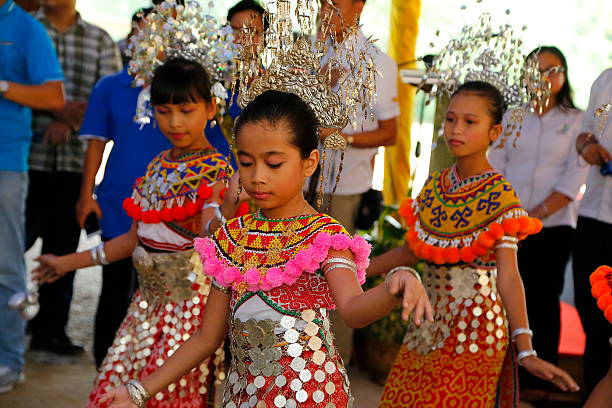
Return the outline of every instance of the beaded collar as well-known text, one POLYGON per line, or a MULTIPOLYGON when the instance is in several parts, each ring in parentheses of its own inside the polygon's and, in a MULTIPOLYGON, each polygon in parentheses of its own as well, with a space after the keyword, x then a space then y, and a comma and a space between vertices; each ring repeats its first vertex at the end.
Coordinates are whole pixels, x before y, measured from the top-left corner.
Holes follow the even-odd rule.
POLYGON ((131 196, 124 201, 123 205, 129 216, 135 220, 147 223, 153 223, 179 221, 193 216, 199 212, 204 202, 212 196, 212 184, 232 175, 226 172, 231 171, 226 162, 224 156, 212 149, 205 149, 186 153, 173 158, 168 150, 162 152, 149 163, 145 176, 137 179, 131 196))
POLYGON ((405 238, 411 250, 419 257, 437 264, 452 264, 460 262, 472 263, 479 257, 489 255, 496 242, 504 235, 515 236, 522 239, 531 234, 537 233, 541 228, 541 221, 528 216, 511 186, 499 172, 488 171, 461 181, 453 168, 449 168, 432 174, 415 200, 405 199, 400 206, 399 214, 407 223, 409 230, 405 238))
POLYGON ((343 227, 335 220, 324 214, 309 215, 287 220, 271 220, 251 214, 231 220, 217 231, 212 238, 196 239, 193 246, 200 254, 204 267, 205 273, 213 277, 220 286, 231 288, 240 292, 266 290, 285 285, 293 285, 302 273, 316 273, 320 268, 321 264, 328 256, 330 250, 349 250, 353 253, 357 267, 357 277, 361 284, 365 279, 365 270, 369 262, 370 245, 361 237, 357 236, 351 238, 343 227))

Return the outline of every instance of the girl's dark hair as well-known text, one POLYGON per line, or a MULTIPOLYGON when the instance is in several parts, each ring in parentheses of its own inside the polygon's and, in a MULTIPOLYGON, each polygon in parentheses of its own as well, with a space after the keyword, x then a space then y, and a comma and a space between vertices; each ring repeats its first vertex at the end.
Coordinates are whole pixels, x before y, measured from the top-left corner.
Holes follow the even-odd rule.
POLYGON ((569 81, 567 60, 560 49, 554 46, 542 46, 533 50, 528 54, 528 58, 534 55, 538 55, 542 53, 549 53, 558 57, 564 70, 565 76, 565 80, 563 85, 556 97, 556 103, 564 110, 572 109, 576 108, 572 98, 573 91, 569 81))
MULTIPOLYGON (((248 104, 236 120, 234 126, 234 133, 237 140, 243 126, 249 123, 266 121, 274 125, 282 122, 291 130, 292 136, 289 141, 298 148, 302 159, 308 158, 312 151, 318 148, 319 139, 318 134, 318 119, 310 106, 295 94, 274 90, 270 90, 261 94, 248 104)), ((317 176, 320 171, 319 167, 312 178, 306 198, 310 200, 315 196, 317 176)))
POLYGON ((189 102, 194 102, 201 100, 208 102, 212 101, 211 87, 209 78, 205 70, 199 63, 182 58, 171 58, 162 65, 155 69, 153 79, 151 85, 151 102, 153 105, 166 104, 179 104, 189 102))
POLYGON ((507 106, 504 101, 503 97, 499 90, 494 86, 486 82, 480 81, 468 81, 461 85, 453 94, 451 98, 460 93, 472 93, 487 99, 489 106, 489 114, 495 126, 502 123, 504 113, 505 113, 507 106))

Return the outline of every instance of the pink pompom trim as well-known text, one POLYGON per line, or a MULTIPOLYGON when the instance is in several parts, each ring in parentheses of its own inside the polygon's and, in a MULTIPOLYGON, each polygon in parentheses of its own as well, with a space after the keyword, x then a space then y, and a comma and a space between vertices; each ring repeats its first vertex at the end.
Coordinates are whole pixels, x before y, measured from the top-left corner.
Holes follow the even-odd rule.
POLYGON ((341 234, 330 235, 322 231, 315 238, 312 245, 298 253, 281 268, 270 268, 263 277, 256 268, 251 268, 243 274, 237 267, 231 267, 225 260, 217 258, 217 251, 214 241, 209 238, 195 238, 194 247, 200 256, 205 273, 213 278, 222 286, 236 288, 243 283, 246 283, 250 291, 267 290, 284 285, 293 285, 303 273, 315 273, 320 267, 322 262, 329 257, 329 250, 350 250, 353 254, 357 269, 357 279, 360 284, 365 283, 366 269, 369 264, 370 244, 363 238, 359 236, 351 237, 341 234))

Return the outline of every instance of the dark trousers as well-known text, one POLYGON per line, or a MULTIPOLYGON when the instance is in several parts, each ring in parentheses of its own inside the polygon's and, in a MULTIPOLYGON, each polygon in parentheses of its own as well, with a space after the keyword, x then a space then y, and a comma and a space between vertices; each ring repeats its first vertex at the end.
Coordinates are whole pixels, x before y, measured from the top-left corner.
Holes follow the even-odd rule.
POLYGON ((589 218, 579 217, 576 234, 575 244, 573 250, 573 269, 576 306, 586 334, 586 344, 583 358, 584 378, 585 383, 583 389, 585 397, 589 395, 597 384, 606 374, 609 368, 611 355, 608 339, 612 336, 612 325, 605 319, 602 311, 597 307, 596 300, 592 297, 589 276, 599 265, 612 265, 612 225, 589 218))
MULTIPOLYGON (((521 244, 517 255, 520 274, 524 284, 529 324, 534 333, 533 345, 539 357, 554 364, 558 364, 558 350, 560 335, 560 297, 564 282, 564 273, 570 256, 575 229, 568 226, 544 227, 541 232, 528 238, 521 244)), ((531 375, 520 366, 519 375, 521 388, 540 389, 551 389, 551 383, 531 375)))
MULTIPOLYGON (((69 172, 52 172, 30 171, 29 176, 30 180, 26 205, 26 250, 30 248, 38 237, 42 238, 42 254, 65 255, 76 251, 78 245, 81 230, 76 221, 75 206, 79 196, 81 181, 81 174, 69 172)), ((29 327, 34 338, 50 336, 61 337, 65 336, 65 330, 68 320, 73 291, 74 270, 53 283, 41 285, 39 293, 40 310, 36 317, 31 321, 29 327)))
POLYGON ((95 319, 93 352, 96 365, 99 368, 109 348, 112 344, 117 331, 126 314, 132 297, 137 285, 137 281, 131 258, 127 258, 107 265, 102 268, 102 289, 99 297, 99 301, 95 319))

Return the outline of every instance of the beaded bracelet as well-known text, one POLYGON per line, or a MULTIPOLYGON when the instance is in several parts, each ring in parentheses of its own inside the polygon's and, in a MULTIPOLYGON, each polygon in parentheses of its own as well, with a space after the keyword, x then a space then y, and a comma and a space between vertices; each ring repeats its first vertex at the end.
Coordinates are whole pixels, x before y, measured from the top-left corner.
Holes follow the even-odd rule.
POLYGON ((537 357, 537 353, 536 351, 532 349, 533 350, 528 350, 522 351, 517 354, 517 359, 518 365, 522 366, 522 360, 527 357, 532 356, 537 357))

